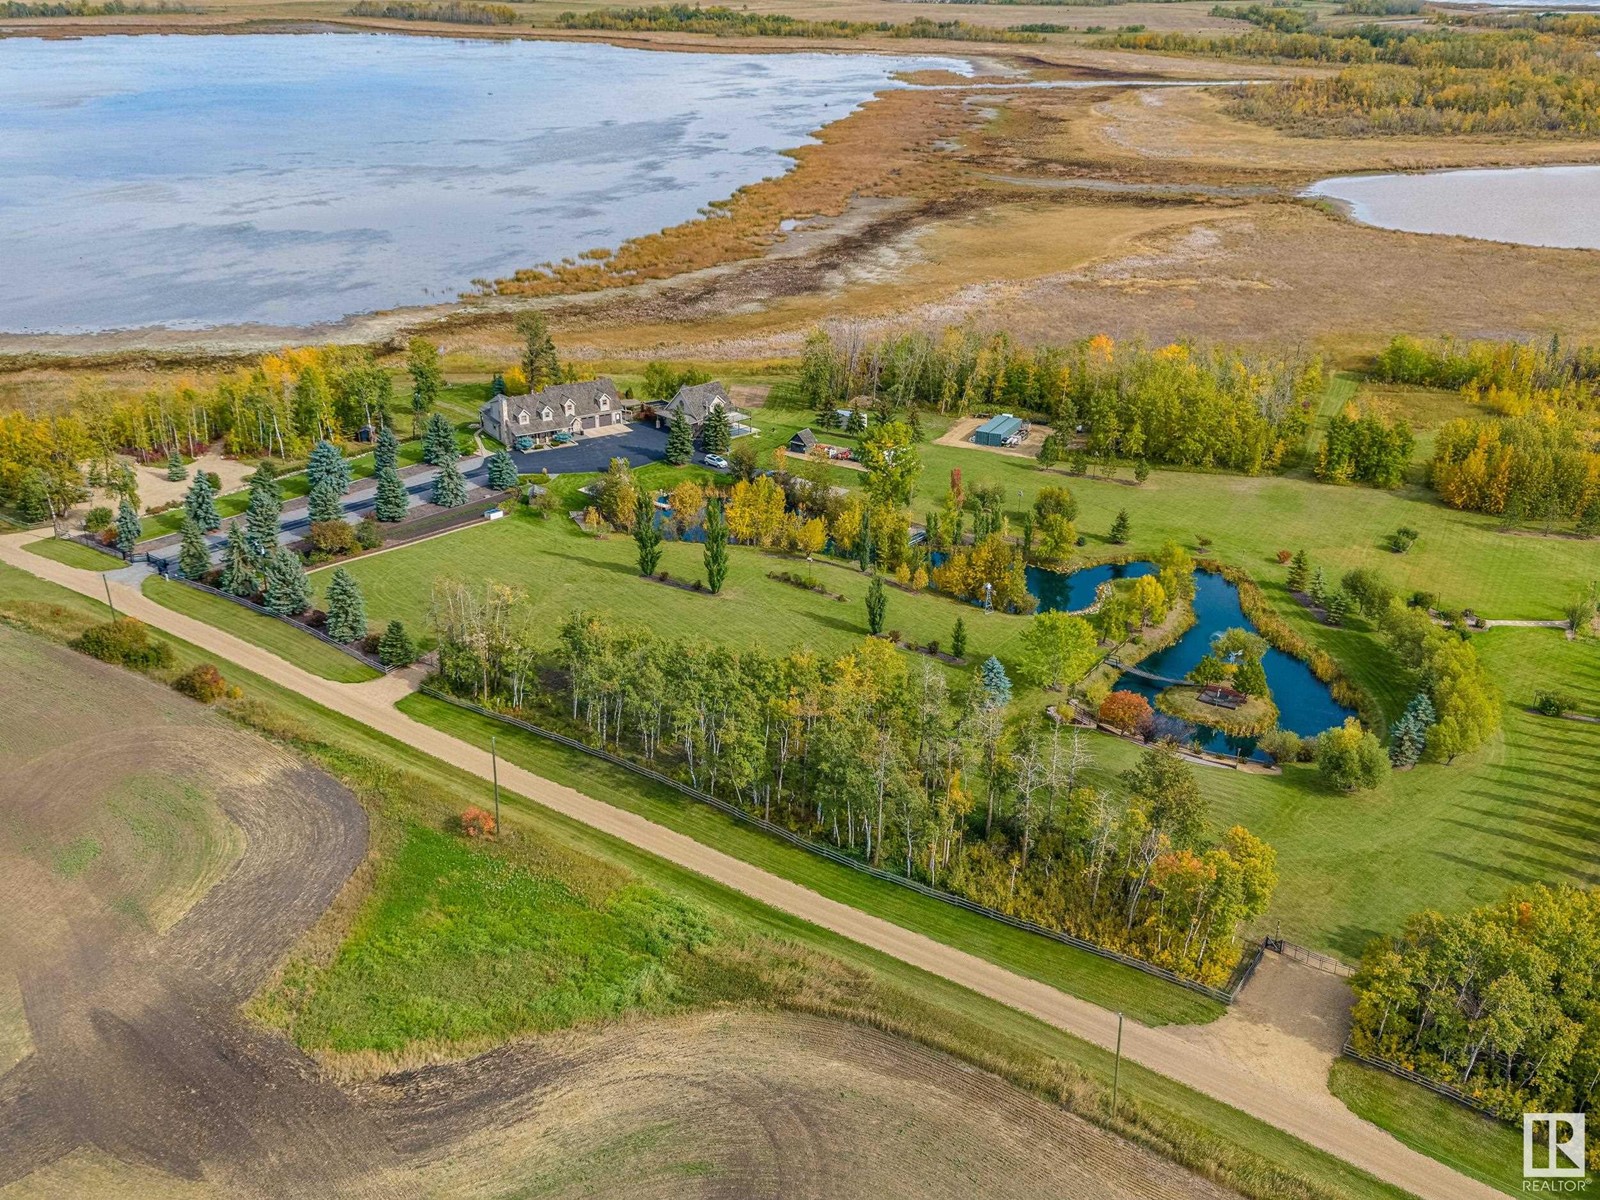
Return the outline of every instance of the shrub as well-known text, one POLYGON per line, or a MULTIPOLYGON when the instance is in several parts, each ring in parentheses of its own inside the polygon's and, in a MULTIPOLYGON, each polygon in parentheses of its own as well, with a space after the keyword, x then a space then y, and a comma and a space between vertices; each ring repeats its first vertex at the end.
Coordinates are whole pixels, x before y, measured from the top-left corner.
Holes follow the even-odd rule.
POLYGON ((203 662, 181 675, 171 684, 174 689, 204 704, 210 704, 230 694, 230 687, 215 665, 203 662))
POLYGON ((84 527, 87 532, 93 534, 98 534, 112 527, 114 516, 113 511, 107 506, 97 506, 90 509, 86 515, 84 527))
POLYGON ((337 556, 352 553, 358 546, 356 531, 341 519, 332 521, 316 522, 311 525, 307 540, 316 554, 328 556, 337 556))
POLYGON ((381 527, 374 517, 369 514, 361 519, 355 530, 355 539, 358 546, 364 550, 373 550, 383 545, 384 535, 381 527))
POLYGON ((1541 690, 1535 694, 1534 707, 1542 715, 1558 717, 1577 708, 1577 700, 1569 694, 1553 690, 1541 690))
POLYGON ((1280 764, 1308 761, 1311 753, 1314 749, 1314 742, 1308 742, 1292 730, 1274 729, 1258 738, 1258 747, 1280 764))
POLYGON ((492 814, 476 806, 470 806, 462 812, 459 818, 460 829, 463 835, 469 838, 486 838, 494 836, 496 829, 496 823, 492 814))
POLYGON ((1342 727, 1329 728, 1317 737, 1316 759, 1319 770, 1326 781, 1341 791, 1352 792, 1375 788, 1389 775, 1390 761, 1377 739, 1371 732, 1363 730, 1356 718, 1349 718, 1342 727))
POLYGON ((173 653, 168 643, 151 641, 148 627, 136 618, 122 617, 90 628, 70 643, 72 648, 103 661, 142 670, 169 667, 173 660, 173 653))
POLYGON ((1276 552, 1277 560, 1280 565, 1289 563, 1293 557, 1294 552, 1286 549, 1281 549, 1276 552))
POLYGON ((1129 734, 1142 733, 1150 727, 1153 719, 1152 709, 1147 699, 1138 693, 1122 690, 1112 692, 1099 704, 1098 717, 1102 722, 1129 734))

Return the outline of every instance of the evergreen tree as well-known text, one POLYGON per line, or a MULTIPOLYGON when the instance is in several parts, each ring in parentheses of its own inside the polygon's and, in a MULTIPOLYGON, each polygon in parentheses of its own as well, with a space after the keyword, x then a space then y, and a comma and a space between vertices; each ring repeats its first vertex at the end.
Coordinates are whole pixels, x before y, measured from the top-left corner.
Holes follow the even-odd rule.
POLYGON ((506 394, 506 385, 504 377, 502 373, 496 372, 491 381, 491 393, 494 398, 506 394))
POLYGON ((434 412, 428 418, 422 438, 424 462, 435 466, 454 461, 458 458, 454 428, 442 413, 434 412))
POLYGON ((852 434, 860 434, 866 431, 867 425, 865 416, 857 404, 852 404, 846 424, 845 431, 852 434))
POLYGON ((215 504, 215 491, 209 478, 204 472, 197 473, 185 498, 185 511, 188 517, 195 521, 203 531, 211 531, 220 527, 221 519, 215 504))
POLYGON ((1290 564, 1286 580, 1286 585, 1289 591, 1296 593, 1304 593, 1308 582, 1309 570, 1309 561, 1306 553, 1302 548, 1294 554, 1290 564))
POLYGON ((1390 756, 1392 764, 1398 767, 1414 765, 1422 759, 1427 747, 1428 729, 1437 722, 1437 715, 1431 699, 1426 692, 1419 692, 1408 705, 1403 715, 1390 731, 1391 741, 1390 756))
POLYGON ((441 465, 434 480, 431 498, 433 504, 443 507, 454 507, 466 503, 468 498, 467 484, 457 464, 452 460, 441 465))
POLYGON ((166 477, 168 481, 177 482, 186 479, 188 473, 180 453, 175 447, 169 455, 166 477))
POLYGON ((869 634, 878 636, 883 630, 887 604, 887 597, 881 576, 874 575, 869 585, 865 601, 869 634))
POLYGON ((380 522, 397 522, 404 519, 408 508, 409 500, 405 486, 398 473, 393 467, 388 467, 378 474, 374 513, 380 522))
POLYGON ((951 652, 952 656, 959 659, 965 657, 967 646, 967 633, 963 617, 958 616, 953 631, 951 641, 951 652))
POLYGON ((662 555, 662 536, 655 519, 655 511, 650 489, 638 487, 633 535, 637 548, 637 557, 640 574, 648 577, 655 573, 662 555))
POLYGON ((535 311, 518 316, 516 327, 524 342, 522 366, 530 391, 535 393, 560 381, 561 373, 557 351, 543 316, 535 311))
POLYGON ((1009 703, 1012 697, 1012 684, 1003 666, 997 657, 991 656, 980 667, 978 686, 980 690, 979 695, 979 704, 987 710, 1002 707, 1009 703))
POLYGON ((726 454, 731 443, 731 423, 724 405, 717 405, 710 410, 702 428, 702 442, 704 450, 707 454, 726 454))
POLYGON ((671 465, 683 465, 691 461, 693 454, 693 437, 692 428, 682 408, 675 412, 670 426, 664 459, 671 465))
POLYGON ((130 555, 140 538, 141 528, 139 517, 132 503, 125 496, 119 503, 116 521, 116 547, 125 556, 130 555))
POLYGON ((397 468, 399 443, 398 439, 390 426, 385 423, 378 433, 374 451, 374 459, 375 473, 380 473, 386 468, 397 468))
POLYGON ((817 429, 825 431, 835 429, 838 420, 837 412, 829 397, 824 397, 820 403, 814 418, 814 423, 817 429))
POLYGON ((222 552, 222 572, 218 584, 221 589, 237 596, 252 596, 259 589, 258 568, 263 558, 250 543, 243 524, 236 522, 229 529, 227 539, 222 552))
POLYGON ((432 411, 444 382, 437 346, 423 338, 418 337, 411 340, 408 346, 407 368, 412 378, 413 385, 411 401, 414 434, 419 429, 424 415, 432 411))
POLYGON ((1110 531, 1110 540, 1115 544, 1125 544, 1129 539, 1131 528, 1131 523, 1127 512, 1124 508, 1118 512, 1110 531))
POLYGON ((1323 568, 1319 566, 1313 571, 1309 586, 1309 596, 1317 605, 1324 605, 1327 597, 1327 586, 1323 568))
POLYGON ((44 471, 34 466, 25 472, 19 485, 15 507, 19 515, 29 523, 44 521, 51 516, 48 483, 44 471))
POLYGON ((416 648, 400 620, 390 620, 380 640, 378 649, 379 659, 385 666, 394 667, 409 666, 416 658, 416 648))
POLYGON ((343 508, 340 494, 329 481, 325 479, 312 487, 308 500, 308 514, 312 523, 321 523, 341 520, 343 508))
POLYGON ((1342 591, 1334 591, 1326 595, 1323 604, 1326 623, 1333 626, 1341 626, 1348 615, 1350 607, 1349 597, 1342 591))
POLYGON ((326 482, 341 496, 348 490, 351 480, 349 464, 337 446, 327 440, 320 440, 315 445, 309 457, 305 473, 309 490, 314 490, 318 484, 326 482))
POLYGON ((332 574, 326 597, 326 633, 336 641, 349 643, 365 637, 367 632, 367 621, 364 597, 354 577, 344 567, 337 567, 332 574))
POLYGON ((258 559, 264 558, 277 543, 280 529, 281 509, 281 492, 279 486, 264 463, 252 480, 244 524, 246 537, 253 555, 258 559))
POLYGON ((1149 464, 1142 458, 1135 463, 1134 470, 1134 477, 1136 482, 1141 485, 1148 480, 1150 472, 1149 464))
POLYGON ((720 500, 712 497, 706 503, 704 564, 707 576, 707 585, 712 594, 719 593, 725 580, 728 568, 728 554, 727 549, 728 531, 720 500))
POLYGON ((201 579, 210 568, 210 554, 203 531, 194 519, 186 516, 182 525, 182 540, 178 563, 179 572, 186 578, 193 580, 201 579))
POLYGON ((292 617, 304 612, 310 603, 310 591, 303 565, 299 557, 287 548, 279 546, 268 556, 262 573, 264 594, 261 603, 270 613, 285 617, 292 617))
POLYGON ((509 452, 503 449, 491 455, 487 461, 487 477, 490 488, 501 490, 515 489, 518 484, 518 470, 509 452))

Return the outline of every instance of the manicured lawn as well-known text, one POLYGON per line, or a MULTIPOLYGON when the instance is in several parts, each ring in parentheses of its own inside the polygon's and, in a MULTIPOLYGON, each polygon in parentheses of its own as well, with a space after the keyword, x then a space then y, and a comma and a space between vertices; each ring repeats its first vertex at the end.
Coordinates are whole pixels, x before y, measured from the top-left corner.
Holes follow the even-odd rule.
MULTIPOLYGON (((418 634, 425 634, 433 579, 443 576, 513 585, 527 591, 537 627, 553 646, 561 623, 574 609, 595 608, 620 619, 642 620, 665 636, 709 636, 740 646, 761 646, 776 652, 803 646, 830 653, 844 652, 866 635, 865 596, 869 579, 854 567, 769 554, 747 547, 730 547, 730 574, 721 594, 699 593, 639 578, 634 541, 625 535, 590 538, 564 518, 541 519, 515 507, 506 518, 406 548, 355 560, 346 566, 362 587, 372 623, 398 618, 418 634), (767 578, 770 571, 813 574, 830 592, 847 596, 844 602, 767 578)), ((984 613, 941 596, 890 589, 886 625, 923 644, 935 639, 948 646, 956 618, 964 616, 969 634, 969 662, 1000 652, 1025 628, 1025 618, 984 613)), ((704 579, 702 545, 668 542, 660 566, 680 580, 704 579)), ((313 587, 326 587, 328 571, 312 575, 313 587)))
POLYGON ((152 577, 146 580, 142 589, 147 597, 159 604, 222 629, 273 653, 318 676, 339 682, 360 682, 377 678, 379 673, 352 657, 277 619, 256 613, 231 602, 174 582, 152 577))
POLYGON ((80 569, 99 572, 117 569, 126 564, 119 556, 93 549, 78 542, 57 537, 29 543, 23 548, 32 553, 80 569))
POLYGON ((414 693, 400 702, 401 711, 474 744, 483 744, 496 735, 500 754, 529 770, 657 822, 824 895, 975 954, 1097 1004, 1120 1009, 1146 1024, 1205 1022, 1221 1015, 1222 1007, 1211 1000, 1133 969, 877 880, 821 858, 737 822, 714 809, 587 756, 429 697, 414 693))
POLYGON ((1512 1195, 1522 1195, 1522 1141, 1519 1129, 1478 1114, 1416 1085, 1346 1058, 1335 1061, 1329 1079, 1330 1088, 1355 1114, 1388 1131, 1406 1145, 1492 1187, 1512 1195))

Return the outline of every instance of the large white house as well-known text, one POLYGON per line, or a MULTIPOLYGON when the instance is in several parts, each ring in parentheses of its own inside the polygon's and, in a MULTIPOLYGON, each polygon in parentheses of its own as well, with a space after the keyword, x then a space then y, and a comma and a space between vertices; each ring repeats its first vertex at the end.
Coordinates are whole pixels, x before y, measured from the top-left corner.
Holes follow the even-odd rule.
POLYGON ((549 444, 559 432, 575 436, 620 432, 626 427, 626 406, 615 385, 609 378, 554 385, 536 394, 525 396, 495 396, 480 410, 483 431, 509 447, 524 449, 549 444))

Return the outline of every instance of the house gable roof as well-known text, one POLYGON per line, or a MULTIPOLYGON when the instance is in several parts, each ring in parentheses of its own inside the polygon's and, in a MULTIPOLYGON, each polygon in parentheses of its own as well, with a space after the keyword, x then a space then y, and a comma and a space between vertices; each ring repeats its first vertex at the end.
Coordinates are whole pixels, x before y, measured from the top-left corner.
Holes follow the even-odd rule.
POLYGON ((505 402, 509 430, 516 436, 533 435, 565 429, 575 420, 607 411, 618 411, 624 406, 613 380, 603 378, 553 385, 533 395, 512 397, 493 397, 480 411, 485 425, 499 426, 501 401, 505 402), (527 416, 526 424, 521 420, 523 413, 527 416), (570 403, 571 413, 565 408, 570 403))
POLYGON ((696 423, 704 421, 714 404, 719 403, 731 409, 726 389, 719 381, 681 387, 671 401, 664 406, 663 411, 670 415, 682 410, 689 420, 696 423))

